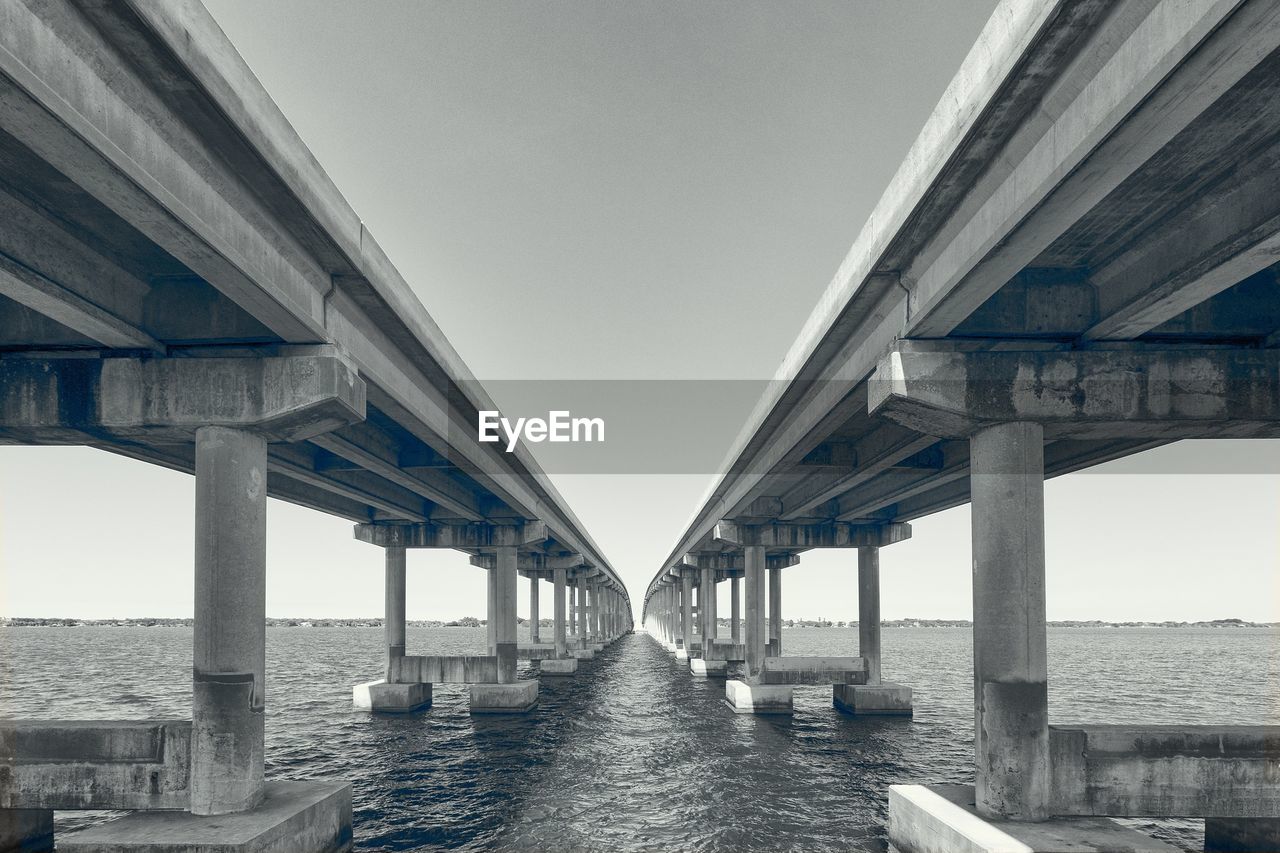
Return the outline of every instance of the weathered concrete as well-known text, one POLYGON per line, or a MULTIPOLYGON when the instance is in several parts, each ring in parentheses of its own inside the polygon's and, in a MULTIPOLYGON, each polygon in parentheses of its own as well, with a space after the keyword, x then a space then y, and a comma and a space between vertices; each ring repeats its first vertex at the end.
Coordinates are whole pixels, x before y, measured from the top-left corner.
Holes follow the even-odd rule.
POLYGON ((495 653, 497 657, 497 680, 502 683, 514 682, 516 678, 517 654, 517 619, 516 606, 518 577, 517 570, 517 547, 513 545, 502 545, 495 549, 495 566, 491 573, 495 579, 495 609, 490 618, 495 624, 495 653))
POLYGON ((745 629, 746 663, 748 674, 755 674, 759 672, 765 657, 767 641, 767 629, 765 623, 765 578, 765 547, 760 545, 745 545, 744 550, 744 560, 746 607, 746 625, 745 629))
POLYGON ((594 659, 595 653, 592 649, 573 649, 569 651, 572 658, 579 661, 584 660, 590 660, 594 659))
POLYGON ((536 645, 526 644, 519 644, 517 647, 517 659, 525 661, 539 661, 549 659, 554 659, 558 657, 554 644, 540 644, 536 645))
POLYGON ((792 686, 782 685, 765 685, 749 680, 729 679, 726 683, 726 703, 735 713, 774 714, 789 714, 793 712, 792 686))
POLYGON ((882 682, 875 684, 858 685, 854 684, 833 684, 833 706, 839 710, 853 715, 862 716, 874 715, 883 716, 912 716, 913 712, 911 687, 889 682, 882 682))
POLYGON ((977 806, 982 815, 1040 821, 1049 816, 1051 791, 1048 722, 1044 553, 1043 432, 1037 424, 1009 423, 982 429, 971 438, 971 462, 977 806))
POLYGON ((859 623, 859 653, 866 665, 866 684, 871 685, 879 684, 881 680, 881 625, 879 571, 879 548, 874 546, 863 546, 858 549, 858 601, 859 623))
POLYGON ((223 427, 202 427, 196 431, 195 618, 193 636, 193 723, 190 806, 195 815, 215 815, 252 809, 263 797, 264 769, 265 641, 266 515, 267 446, 262 435, 223 427))
POLYGON ((1050 727, 1053 793, 1052 812, 1057 815, 1078 815, 1255 818, 1280 819, 1280 726, 1083 725, 1050 727))
POLYGON ((863 660, 856 657, 844 657, 793 656, 789 657, 766 657, 759 673, 760 684, 795 685, 863 684, 867 675, 863 660))
POLYGON ((532 679, 493 684, 472 684, 470 691, 470 710, 472 714, 524 713, 533 709, 537 704, 539 688, 539 680, 532 679))
POLYGON ((122 721, 66 721, 0 720, 0 809, 189 809, 192 722, 181 720, 122 721))
POLYGON ((735 576, 730 580, 731 588, 731 621, 730 632, 732 642, 736 645, 741 642, 741 628, 740 579, 735 576))
POLYGON ((974 787, 965 785, 894 785, 889 788, 888 834, 891 845, 902 853, 1092 853, 1176 853, 1177 848, 1103 818, 1063 818, 1038 822, 989 819, 980 815, 975 805, 974 787))
POLYGON ((408 683, 389 683, 384 680, 377 680, 353 686, 353 703, 355 707, 383 713, 408 713, 429 708, 432 703, 432 684, 420 682, 408 683))
POLYGON ((709 660, 701 658, 689 659, 690 669, 690 675, 697 677, 722 677, 726 675, 728 663, 724 660, 709 660))
POLYGON ((461 655, 457 656, 404 656, 392 661, 390 682, 399 684, 484 683, 496 683, 499 679, 498 658, 494 656, 461 655))
POLYGON ((576 675, 578 670, 578 659, 574 657, 566 658, 544 659, 539 662, 539 672, 542 677, 566 677, 576 675))
POLYGON ((746 645, 725 640, 715 642, 705 656, 713 660, 722 660, 730 662, 744 662, 746 658, 746 645))
POLYGON ((350 784, 319 781, 268 781, 261 803, 252 810, 220 816, 199 816, 181 812, 138 812, 110 822, 65 835, 57 840, 59 853, 134 853, 140 849, 157 853, 339 853, 353 849, 351 791, 350 784))
POLYGON ((531 641, 535 645, 540 642, 539 605, 539 591, 540 587, 539 578, 535 574, 530 576, 530 614, 529 621, 531 641))
POLYGON ((390 677, 391 660, 397 657, 403 657, 406 651, 406 548, 398 546, 385 548, 385 576, 384 633, 387 650, 387 662, 383 679, 390 677))
POLYGON ((565 598, 567 579, 567 569, 557 567, 553 572, 554 597, 553 612, 553 635, 557 658, 565 658, 568 653, 567 637, 566 606, 565 598))
POLYGON ((54 850, 54 834, 53 811, 48 809, 0 809, 0 851, 7 853, 47 853, 54 850))

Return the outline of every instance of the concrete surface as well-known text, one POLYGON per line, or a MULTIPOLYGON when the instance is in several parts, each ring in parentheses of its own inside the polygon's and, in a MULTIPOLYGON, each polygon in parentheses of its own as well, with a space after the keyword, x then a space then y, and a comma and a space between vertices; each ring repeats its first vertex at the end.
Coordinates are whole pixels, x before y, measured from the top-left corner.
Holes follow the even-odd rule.
POLYGON ((576 675, 578 670, 578 659, 573 657, 553 659, 544 659, 539 662, 540 675, 546 677, 566 677, 576 675))
POLYGON ((792 687, 781 685, 764 685, 743 680, 731 679, 726 682, 725 697, 726 703, 735 713, 774 714, 791 714, 793 710, 792 687))
POLYGON ((428 683, 388 683, 384 680, 376 680, 353 686, 353 703, 356 708, 385 713, 408 713, 429 708, 432 703, 432 685, 428 683))
POLYGON ((539 681, 534 679, 497 684, 472 684, 470 691, 470 713, 477 714, 523 713, 533 709, 537 705, 539 686, 539 681))
POLYGON ((912 691, 910 687, 890 682, 883 682, 875 685, 853 685, 845 684, 833 685, 833 704, 839 711, 858 716, 874 715, 891 716, 913 716, 912 691))
POLYGON ((707 660, 699 658, 689 660, 690 668, 690 674, 696 677, 721 677, 725 676, 727 672, 728 662, 723 660, 707 660))

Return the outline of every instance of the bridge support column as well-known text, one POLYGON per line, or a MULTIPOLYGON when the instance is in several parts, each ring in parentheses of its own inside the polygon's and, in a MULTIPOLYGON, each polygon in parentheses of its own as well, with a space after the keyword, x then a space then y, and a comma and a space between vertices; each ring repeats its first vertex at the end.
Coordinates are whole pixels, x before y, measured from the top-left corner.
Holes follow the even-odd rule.
POLYGON ((571 676, 577 674, 578 660, 569 653, 566 631, 567 625, 566 610, 567 572, 566 568, 554 568, 553 573, 553 635, 556 656, 554 660, 542 660, 538 667, 542 676, 571 676))
POLYGON ((193 725, 191 767, 191 813, 198 815, 216 815, 250 810, 262 801, 264 790, 266 503, 267 446, 264 437, 245 430, 220 427, 202 427, 196 433, 195 626, 193 640, 193 725))
POLYGON ((734 645, 741 643, 741 623, 740 588, 740 579, 736 576, 731 579, 731 639, 734 645))
POLYGON ((976 742, 976 806, 981 815, 1019 820, 1044 820, 1050 813, 1050 763, 1047 689, 1043 463, 1043 428, 1036 423, 1014 422, 981 428, 970 438, 972 511, 974 658, 976 742))
POLYGON ((540 642, 539 607, 539 579, 536 573, 530 575, 530 631, 531 643, 536 644, 540 642))
POLYGON ((497 608, 497 574, 493 569, 486 571, 486 589, 487 593, 486 606, 487 653, 491 655, 496 654, 497 634, 496 612, 497 608))
POLYGON ((516 598, 518 579, 517 568, 518 548, 514 545, 499 545, 494 550, 494 564, 491 570, 494 606, 490 619, 495 623, 495 651, 497 659, 497 683, 472 683, 470 690, 470 705, 472 714, 517 713, 528 711, 536 706, 539 682, 535 680, 517 680, 517 629, 516 598))
POLYGON ((692 644, 692 577, 682 573, 680 580, 680 642, 676 655, 678 659, 687 659, 690 655, 692 644))
POLYGON ((384 634, 387 651, 384 679, 356 685, 353 689, 353 703, 358 707, 378 712, 401 713, 416 711, 429 707, 432 701, 432 684, 400 684, 390 683, 393 660, 405 656, 406 640, 406 550, 403 546, 387 546, 385 550, 385 581, 384 634))
POLYGON ((782 594, 782 573, 779 567, 768 568, 769 595, 768 640, 769 649, 767 654, 771 656, 782 656, 781 628, 782 620, 781 610, 782 594))
POLYGON ((893 715, 910 716, 912 712, 912 688, 897 684, 881 682, 881 627, 879 573, 879 546, 859 546, 858 554, 859 654, 865 662, 867 674, 866 684, 860 685, 833 685, 833 703, 838 710, 857 715, 893 715))
POLYGON ((690 672, 695 676, 704 677, 712 675, 725 675, 728 663, 721 659, 717 659, 714 653, 714 643, 717 635, 716 594, 716 570, 709 566, 703 566, 700 570, 699 601, 699 611, 702 640, 702 653, 700 659, 690 659, 690 672))
POLYGON ((760 673, 766 654, 767 632, 764 609, 765 563, 765 550, 763 546, 749 545, 744 547, 744 571, 746 604, 745 649, 748 674, 754 676, 760 673))

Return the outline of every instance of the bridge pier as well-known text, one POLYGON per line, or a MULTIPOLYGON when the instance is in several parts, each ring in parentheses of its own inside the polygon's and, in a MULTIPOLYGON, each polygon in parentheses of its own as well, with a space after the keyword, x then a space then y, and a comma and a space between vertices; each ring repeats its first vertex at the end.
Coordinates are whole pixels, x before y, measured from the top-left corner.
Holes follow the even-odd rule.
POLYGON ((782 641, 781 636, 782 614, 782 578, 781 567, 773 566, 767 569, 768 573, 769 604, 768 615, 768 645, 767 656, 777 657, 782 656, 782 641))
POLYGON ((530 618, 529 618, 531 642, 535 644, 540 643, 539 606, 539 576, 535 573, 530 575, 530 618))
POLYGON ((911 688, 900 684, 881 682, 881 627, 879 571, 879 546, 867 545, 858 547, 859 653, 866 667, 866 683, 862 685, 833 685, 833 703, 837 709, 853 715, 875 715, 910 716, 913 712, 911 688))
POLYGON ((740 588, 740 578, 735 576, 730 579, 731 589, 731 623, 730 630, 732 643, 736 645, 741 642, 741 623, 740 588))
POLYGON ((427 708, 432 704, 432 686, 428 684, 398 684, 389 681, 395 659, 404 657, 406 649, 406 633, 407 551, 402 545, 384 547, 385 561, 384 633, 386 649, 386 662, 383 679, 356 685, 353 689, 353 702, 356 707, 384 713, 409 713, 427 708))

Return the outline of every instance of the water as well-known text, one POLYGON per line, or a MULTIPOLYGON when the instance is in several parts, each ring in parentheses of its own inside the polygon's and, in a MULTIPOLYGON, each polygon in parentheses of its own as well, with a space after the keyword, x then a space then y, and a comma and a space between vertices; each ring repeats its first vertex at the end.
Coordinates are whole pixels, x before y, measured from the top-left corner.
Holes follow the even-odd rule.
MULTIPOLYGON (((628 637, 583 666, 577 679, 543 680, 538 709, 525 717, 470 717, 465 687, 436 686, 432 711, 404 717, 370 715, 351 708, 351 685, 380 675, 381 629, 268 628, 267 749, 269 778, 346 778, 353 783, 356 844, 360 850, 839 850, 885 850, 885 791, 890 783, 972 782, 972 691, 969 629, 885 629, 884 672, 915 689, 915 719, 852 719, 831 709, 829 688, 797 688, 792 718, 737 716, 722 705, 723 681, 691 679, 671 656, 644 634, 628 637)), ((1055 629, 1049 631, 1051 718, 1057 723, 1280 723, 1280 635, 1260 629, 1055 629)), ((191 630, 180 628, 0 628, 0 716, 101 719, 190 716, 191 630)), ((410 653, 484 653, 485 629, 408 629, 410 653)), ((796 629, 783 632, 788 654, 855 654, 857 629, 796 629)), ((1131 823, 1186 849, 1200 849, 1201 821, 1135 821, 1131 823)), ((56 816, 61 831, 109 818, 111 814, 66 812, 56 816)))

